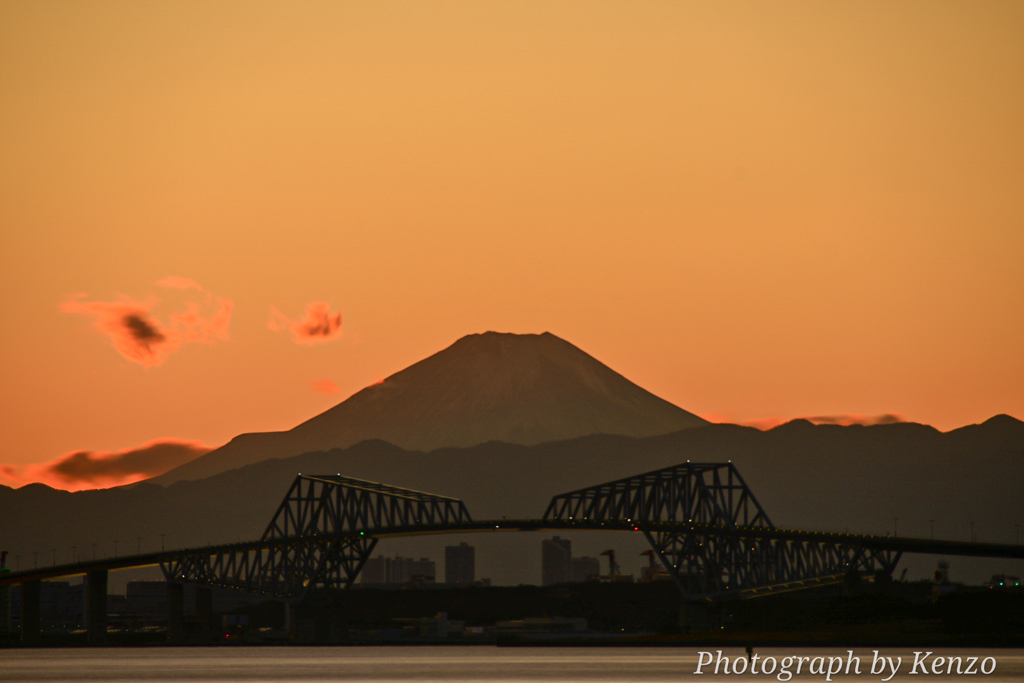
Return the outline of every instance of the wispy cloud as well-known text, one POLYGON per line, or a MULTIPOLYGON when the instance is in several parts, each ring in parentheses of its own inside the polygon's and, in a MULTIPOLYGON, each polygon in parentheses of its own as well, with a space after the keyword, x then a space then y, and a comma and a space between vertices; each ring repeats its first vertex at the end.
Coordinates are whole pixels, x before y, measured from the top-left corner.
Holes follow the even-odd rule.
POLYGON ((330 341, 339 338, 342 332, 342 312, 332 313, 328 303, 316 301, 307 304, 305 317, 300 320, 293 320, 289 318, 276 308, 271 308, 271 317, 268 323, 268 328, 273 331, 289 330, 296 344, 311 345, 330 341))
POLYGON ((766 431, 796 419, 803 419, 815 424, 829 424, 845 426, 860 425, 866 426, 901 423, 907 421, 904 415, 896 413, 890 413, 873 416, 868 416, 856 414, 845 414, 826 416, 806 416, 787 418, 774 416, 749 420, 734 420, 718 413, 707 413, 699 416, 713 423, 730 423, 753 427, 762 431, 766 431))
POLYGON ((333 381, 328 378, 321 378, 311 382, 312 387, 316 392, 327 395, 334 395, 339 393, 340 389, 333 381))
POLYGON ((82 314, 92 317, 95 327, 110 339, 114 347, 125 359, 149 367, 160 365, 180 345, 168 340, 167 330, 150 314, 156 300, 138 301, 126 297, 114 302, 84 301, 85 294, 76 294, 63 302, 60 307, 63 312, 82 314))
POLYGON ((181 290, 194 289, 201 291, 205 291, 203 287, 201 286, 193 279, 176 276, 168 276, 155 282, 156 285, 166 288, 183 289, 181 290))
POLYGON ((894 413, 881 414, 883 415, 869 416, 854 414, 848 414, 825 416, 810 416, 803 418, 815 424, 830 424, 846 426, 857 425, 871 426, 873 425, 902 423, 907 421, 905 415, 894 413))
POLYGON ((213 448, 199 441, 164 438, 150 441, 137 447, 114 451, 92 451, 84 450, 69 452, 47 463, 23 466, 9 465, 0 466, 0 475, 15 486, 38 482, 57 488, 73 491, 124 485, 156 476, 210 452, 213 448))
POLYGON ((760 418, 751 420, 738 420, 723 414, 710 412, 698 415, 709 422, 717 424, 737 424, 743 426, 753 427, 762 431, 773 428, 787 421, 785 418, 775 417, 760 418))
POLYGON ((193 280, 172 276, 159 280, 156 284, 181 290, 197 289, 204 295, 201 301, 187 300, 184 311, 170 314, 164 322, 154 314, 153 309, 161 301, 154 297, 139 301, 125 295, 114 301, 88 301, 83 293, 72 295, 59 305, 62 312, 85 315, 92 318, 95 328, 109 338, 115 349, 127 360, 149 367, 159 366, 185 343, 201 343, 210 344, 229 339, 229 329, 233 303, 230 299, 209 294, 193 280))

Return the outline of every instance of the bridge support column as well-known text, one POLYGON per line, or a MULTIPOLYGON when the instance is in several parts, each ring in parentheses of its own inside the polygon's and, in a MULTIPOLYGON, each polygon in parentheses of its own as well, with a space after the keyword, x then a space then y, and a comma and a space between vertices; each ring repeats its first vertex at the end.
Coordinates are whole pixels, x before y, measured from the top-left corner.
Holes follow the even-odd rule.
POLYGON ((86 577, 86 621, 88 640, 91 645, 105 645, 107 633, 107 618, 108 574, 107 570, 96 570, 88 573, 86 577))
POLYGON ((0 634, 6 634, 10 627, 10 586, 6 585, 0 588, 0 634))
POLYGON ((23 645, 33 645, 38 644, 40 638, 41 624, 41 609, 40 604, 41 582, 37 580, 29 580, 21 584, 21 640, 23 645))
POLYGON ((196 615, 199 627, 199 636, 202 641, 208 641, 212 639, 213 625, 212 590, 208 587, 204 586, 196 586, 196 615))
POLYGON ((167 632, 169 642, 176 644, 183 642, 184 636, 184 587, 181 583, 167 582, 168 597, 167 606, 167 632))

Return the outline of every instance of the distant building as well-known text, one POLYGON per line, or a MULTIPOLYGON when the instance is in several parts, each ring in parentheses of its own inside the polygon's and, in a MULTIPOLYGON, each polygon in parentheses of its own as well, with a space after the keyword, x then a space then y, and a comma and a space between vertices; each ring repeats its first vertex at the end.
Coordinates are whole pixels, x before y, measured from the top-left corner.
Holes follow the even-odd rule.
POLYGON ((600 575, 600 564, 597 558, 583 556, 585 557, 572 558, 570 564, 571 568, 570 579, 573 582, 583 582, 600 575))
POLYGON ((10 590, 10 586, 2 586, 0 589, 0 634, 6 633, 10 626, 10 613, 11 609, 10 590))
POLYGON ((991 580, 987 583, 983 585, 990 589, 1015 589, 1020 588, 1021 585, 1019 577, 1002 574, 993 575, 991 580))
POLYGON ((120 615, 128 612, 126 595, 108 594, 107 601, 108 615, 120 615))
POLYGON ((413 580, 422 581, 426 583, 434 583, 436 579, 436 566, 435 562, 427 558, 421 558, 411 564, 411 577, 413 580))
POLYGON ((126 588, 126 604, 127 612, 131 614, 166 618, 168 606, 168 584, 164 581, 137 580, 128 582, 126 588))
POLYGON ((436 578, 436 567, 435 562, 427 558, 414 559, 398 556, 390 559, 381 555, 376 558, 371 558, 367 560, 361 573, 361 580, 363 584, 394 584, 403 585, 412 581, 427 583, 434 583, 436 578))
POLYGON ((568 583, 571 579, 571 540, 555 536, 551 539, 542 539, 542 585, 546 586, 563 583, 568 583))
POLYGON ((84 616, 84 585, 80 583, 73 585, 66 581, 45 581, 40 584, 40 609, 42 623, 61 628, 70 628, 82 624, 84 616))
POLYGON ((457 546, 445 546, 445 580, 447 584, 454 584, 467 586, 475 583, 475 547, 463 542, 457 546))
MULTIPOLYGON (((42 581, 39 586, 40 622, 44 629, 73 629, 81 627, 84 622, 84 585, 80 583, 72 585, 69 581, 42 581)), ((8 592, 7 628, 19 629, 21 625, 21 585, 13 585, 8 592)), ((0 625, 2 631, 4 625, 0 625)))
POLYGON ((409 582, 413 575, 412 570, 413 558, 397 556, 388 560, 386 568, 388 584, 404 584, 409 582))
POLYGON ((419 637, 444 639, 454 636, 461 636, 464 628, 464 621, 458 620, 448 620, 446 612, 438 612, 434 618, 423 618, 419 620, 419 637))

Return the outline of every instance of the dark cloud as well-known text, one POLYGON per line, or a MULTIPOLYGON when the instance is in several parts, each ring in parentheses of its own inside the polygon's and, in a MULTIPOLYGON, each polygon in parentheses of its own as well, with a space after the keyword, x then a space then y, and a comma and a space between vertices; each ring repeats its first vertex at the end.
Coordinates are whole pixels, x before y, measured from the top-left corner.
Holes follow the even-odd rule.
MULTIPOLYGON (((149 367, 160 366, 169 355, 187 343, 212 343, 230 338, 228 332, 233 305, 230 299, 219 297, 203 292, 202 302, 188 301, 184 311, 170 315, 166 322, 161 322, 151 311, 159 301, 155 298, 139 301, 126 297, 111 302, 85 301, 85 294, 74 294, 61 304, 61 311, 90 316, 96 328, 110 339, 115 349, 127 360, 149 367)), ((196 288, 202 291, 200 286, 189 279, 169 277, 156 283, 182 290, 196 288)))
POLYGON ((148 348, 150 344, 157 344, 165 342, 167 338, 154 324, 137 314, 128 314, 121 320, 127 330, 137 342, 144 345, 148 348))
POLYGON ((20 484, 39 482, 57 488, 75 490, 109 487, 131 483, 156 476, 205 454, 213 449, 200 442, 166 438, 153 440, 138 447, 116 451, 76 451, 65 454, 48 463, 23 467, 11 466, 0 466, 0 471, 7 479, 20 484))
POLYGON ((329 304, 317 301, 309 303, 306 308, 306 315, 302 320, 293 321, 275 308, 271 308, 271 318, 267 327, 273 331, 290 330, 294 341, 299 344, 310 345, 329 341, 339 338, 342 332, 342 313, 331 313, 329 304))

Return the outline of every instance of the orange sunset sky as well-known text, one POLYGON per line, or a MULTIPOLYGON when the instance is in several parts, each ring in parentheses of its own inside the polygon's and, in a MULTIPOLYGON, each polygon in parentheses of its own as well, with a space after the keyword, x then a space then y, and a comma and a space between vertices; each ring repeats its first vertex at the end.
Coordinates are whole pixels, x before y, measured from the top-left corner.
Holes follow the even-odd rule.
POLYGON ((122 452, 166 439, 216 447, 240 432, 288 429, 362 388, 476 331, 553 332, 679 407, 720 422, 893 413, 947 430, 1001 413, 1024 416, 1024 2, 920 2, 14 2, 0 1, 0 275, 3 327, 0 360, 0 483, 59 482, 44 465, 77 451, 122 452))

